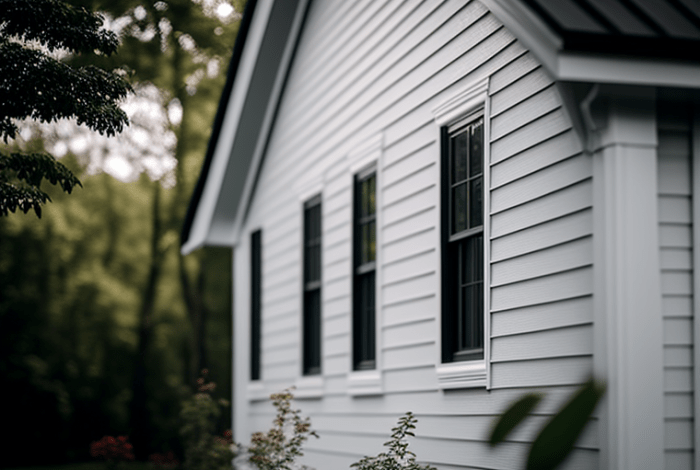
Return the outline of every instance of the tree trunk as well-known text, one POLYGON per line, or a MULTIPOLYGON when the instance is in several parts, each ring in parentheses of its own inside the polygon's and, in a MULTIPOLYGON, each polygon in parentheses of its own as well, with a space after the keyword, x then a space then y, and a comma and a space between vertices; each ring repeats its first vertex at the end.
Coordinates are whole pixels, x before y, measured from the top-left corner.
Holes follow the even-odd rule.
POLYGON ((162 264, 162 252, 159 247, 159 242, 162 236, 162 229, 159 214, 162 187, 159 182, 155 182, 152 211, 153 225, 151 240, 151 255, 149 271, 143 293, 139 316, 138 344, 134 362, 130 416, 131 439, 137 459, 144 460, 150 451, 151 418, 148 411, 147 356, 152 338, 153 328, 153 316, 156 298, 156 291, 162 264))

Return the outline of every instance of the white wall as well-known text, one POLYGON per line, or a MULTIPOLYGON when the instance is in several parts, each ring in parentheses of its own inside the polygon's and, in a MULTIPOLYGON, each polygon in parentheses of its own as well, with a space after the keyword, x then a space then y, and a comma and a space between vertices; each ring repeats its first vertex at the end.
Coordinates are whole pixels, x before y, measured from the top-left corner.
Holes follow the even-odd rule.
MULTIPOLYGON (((478 1, 438 1, 314 0, 284 95, 236 259, 236 438, 241 441, 252 431, 270 428, 272 407, 258 398, 297 383, 301 372, 301 209, 303 198, 323 190, 323 397, 298 401, 322 438, 308 442, 305 463, 320 469, 343 468, 367 454, 379 452, 398 416, 411 409, 419 420, 412 448, 422 459, 440 468, 520 468, 526 446, 538 426, 592 369, 592 166, 562 108, 562 102, 549 76, 478 1), (490 76, 491 178, 491 389, 440 390, 436 375, 439 358, 439 202, 440 148, 432 110, 473 80, 490 76), (378 361, 383 393, 372 397, 353 397, 347 392, 351 365, 351 173, 368 158, 360 149, 376 139, 382 141, 378 160, 379 196, 378 231, 378 361), (263 321, 262 384, 248 390, 248 233, 263 228, 263 321), (492 421, 512 399, 537 386, 549 395, 538 416, 494 452, 483 443, 492 421)), ((570 462, 570 468, 593 468, 598 460, 595 419, 570 462)))

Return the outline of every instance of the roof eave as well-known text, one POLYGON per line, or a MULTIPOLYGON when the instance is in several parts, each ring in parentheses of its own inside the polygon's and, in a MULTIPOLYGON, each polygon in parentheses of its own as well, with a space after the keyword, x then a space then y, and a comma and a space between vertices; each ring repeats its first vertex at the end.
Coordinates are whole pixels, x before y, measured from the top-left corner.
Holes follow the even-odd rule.
POLYGON ((485 5, 516 37, 538 60, 555 80, 567 82, 600 83, 612 83, 616 84, 700 88, 700 63, 682 59, 629 56, 565 50, 563 38, 524 3, 518 0, 481 0, 485 5))
POLYGON ((220 129, 225 131, 214 130, 198 187, 190 205, 191 216, 183 230, 182 254, 186 254, 205 245, 232 246, 236 243, 235 228, 243 222, 254 188, 265 147, 300 30, 308 0, 258 0, 241 54, 234 83, 220 102, 220 129))

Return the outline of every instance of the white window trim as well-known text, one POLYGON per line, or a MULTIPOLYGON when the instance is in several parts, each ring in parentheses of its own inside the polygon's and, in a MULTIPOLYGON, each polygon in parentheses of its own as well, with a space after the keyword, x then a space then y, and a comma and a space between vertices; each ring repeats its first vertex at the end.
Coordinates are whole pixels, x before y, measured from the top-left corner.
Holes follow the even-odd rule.
MULTIPOLYGON (((358 396, 379 395, 383 393, 382 360, 382 347, 381 326, 383 317, 381 313, 382 295, 380 284, 383 254, 381 249, 382 241, 381 229, 382 219, 382 174, 381 169, 382 161, 383 133, 378 133, 360 143, 347 157, 349 168, 350 186, 352 190, 350 195, 351 199, 350 204, 354 207, 354 183, 356 174, 371 166, 375 166, 376 178, 376 203, 377 207, 376 218, 376 242, 375 295, 375 370, 353 371, 353 342, 352 333, 349 337, 350 345, 349 370, 347 378, 347 393, 352 396, 358 396)), ((352 332, 352 315, 354 314, 353 295, 350 295, 350 332, 352 332)), ((354 265, 350 263, 351 269, 350 273, 351 293, 354 276, 354 265)), ((353 232, 354 219, 350 225, 352 250, 354 250, 353 232)))
MULTIPOLYGON (((300 260, 298 277, 299 281, 298 290, 300 296, 299 301, 299 318, 298 335, 299 339, 297 377, 295 381, 295 398, 322 398, 325 386, 323 353, 324 349, 323 326, 323 317, 324 313, 323 302, 324 291, 323 287, 325 271, 322 266, 321 309, 321 373, 317 375, 303 375, 304 326, 303 328, 304 296, 304 225, 305 203, 317 195, 321 196, 322 211, 323 211, 323 182, 317 178, 296 190, 297 194, 300 225, 299 232, 299 252, 300 260)), ((322 212, 321 217, 321 229, 323 234, 324 218, 322 212)), ((321 250, 323 261, 323 240, 321 250)))
MULTIPOLYGON (((484 131, 484 207, 484 223, 483 227, 484 251, 484 359, 471 361, 442 363, 442 348, 438 347, 436 361, 436 377, 440 389, 471 388, 491 388, 490 347, 490 186, 490 102, 488 94, 489 84, 489 76, 471 82, 452 97, 435 108, 433 113, 438 133, 442 127, 454 124, 483 107, 484 131)), ((438 314, 439 334, 442 338, 442 314, 438 314)), ((443 226, 439 210, 437 217, 438 228, 443 226)), ((442 269, 438 269, 440 276, 440 286, 442 282, 442 269)), ((438 230, 438 246, 441 246, 440 239, 441 235, 438 230)), ((439 298, 439 303, 441 310, 443 298, 439 298)), ((444 156, 439 155, 441 163, 444 156)), ((441 289, 437 289, 440 297, 441 289)))

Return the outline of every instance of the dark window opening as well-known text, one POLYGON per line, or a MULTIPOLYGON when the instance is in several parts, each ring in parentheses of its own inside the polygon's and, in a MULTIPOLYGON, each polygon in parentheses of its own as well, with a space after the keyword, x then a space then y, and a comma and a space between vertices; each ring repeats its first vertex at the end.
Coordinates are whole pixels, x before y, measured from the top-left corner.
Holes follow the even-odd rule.
POLYGON ((376 358, 375 294, 376 288, 375 272, 376 268, 376 171, 374 167, 356 174, 354 188, 354 261, 353 304, 353 370, 370 370, 375 368, 376 358))
POLYGON ((303 323, 303 375, 316 375, 321 373, 321 300, 322 266, 321 254, 322 246, 321 197, 320 195, 306 202, 304 206, 304 274, 303 323))
POLYGON ((442 214, 443 226, 442 233, 443 319, 442 334, 442 362, 449 362, 484 359, 484 238, 483 234, 484 204, 484 120, 482 111, 456 124, 442 129, 443 170, 442 175, 442 214))
POLYGON ((250 379, 254 381, 260 379, 261 337, 261 279, 262 275, 261 270, 261 229, 251 233, 251 316, 250 320, 251 324, 250 353, 250 379))

